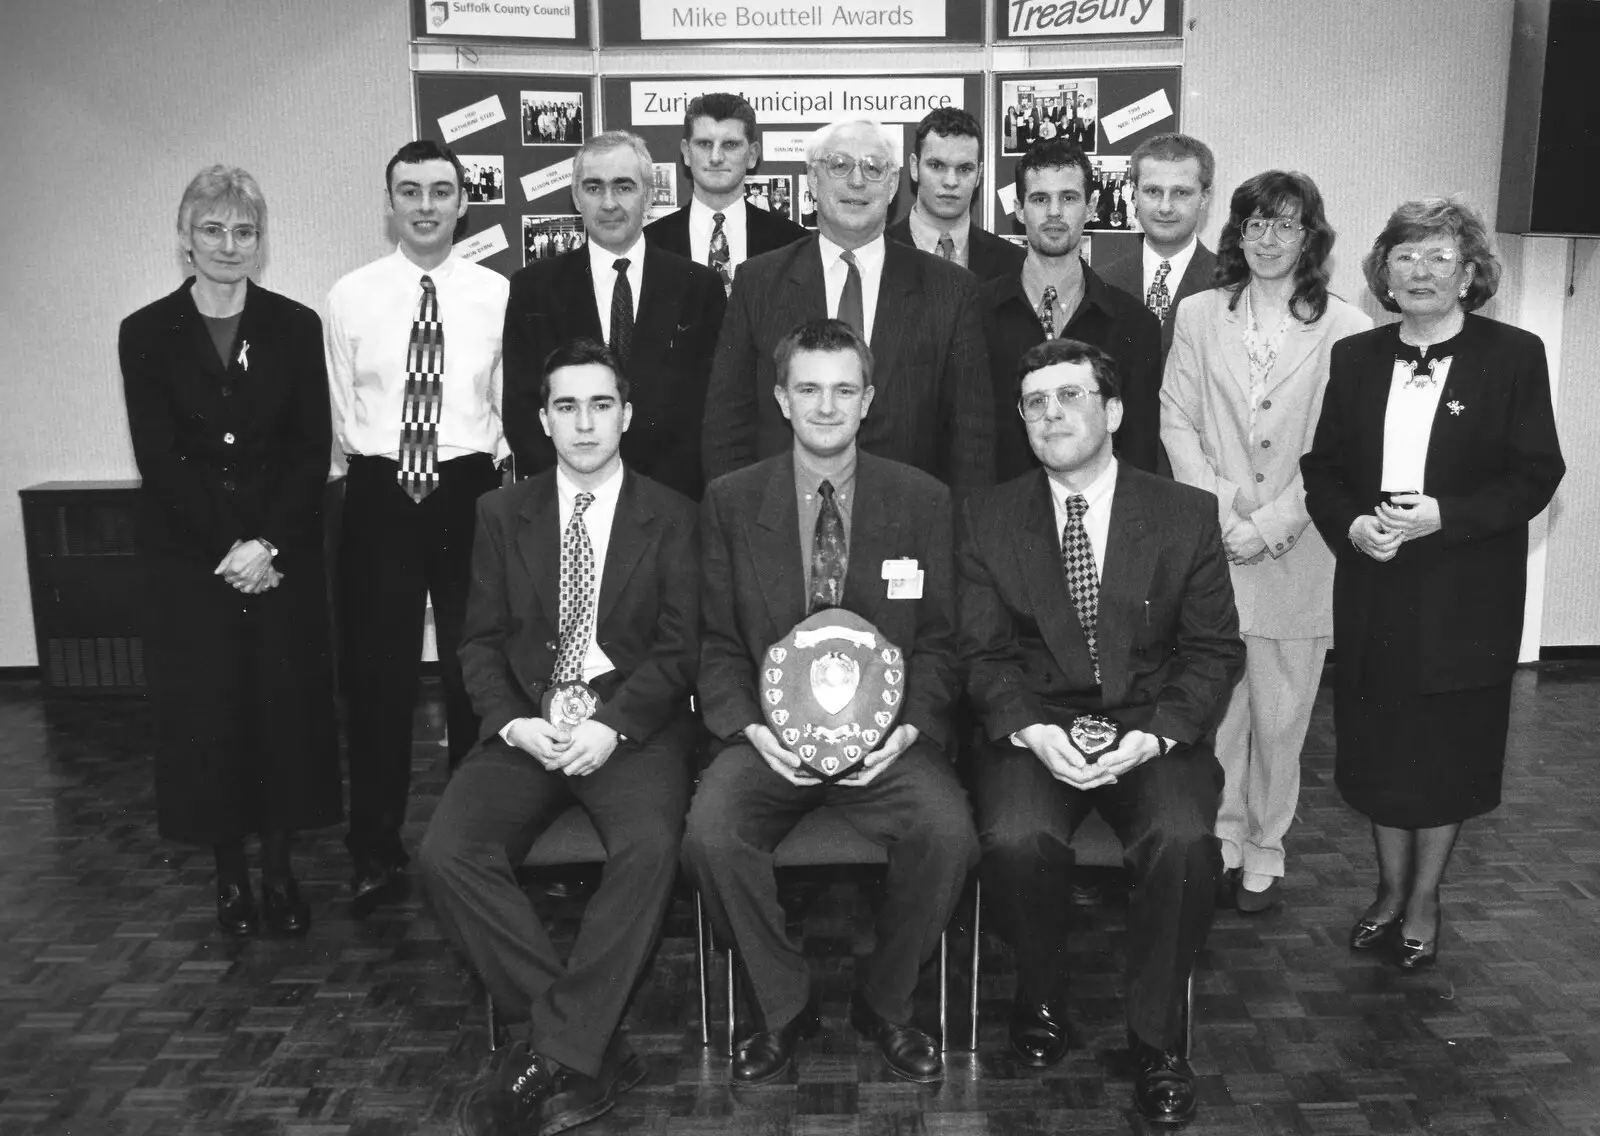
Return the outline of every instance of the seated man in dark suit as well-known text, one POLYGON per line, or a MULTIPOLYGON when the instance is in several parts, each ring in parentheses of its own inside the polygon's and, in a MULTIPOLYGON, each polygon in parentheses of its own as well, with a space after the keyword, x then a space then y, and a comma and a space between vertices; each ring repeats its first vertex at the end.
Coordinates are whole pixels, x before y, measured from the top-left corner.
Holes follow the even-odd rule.
POLYGON ((858 451, 855 435, 874 398, 871 352, 856 333, 838 320, 819 320, 802 325, 778 344, 776 400, 795 429, 792 450, 712 482, 702 506, 703 622, 699 699, 706 724, 723 746, 703 776, 691 808, 683 856, 716 922, 738 947, 761 1023, 738 1047, 730 1070, 734 1085, 765 1084, 789 1069, 795 1040, 817 1024, 816 998, 803 954, 789 939, 774 877, 773 850, 806 813, 824 804, 839 810, 863 835, 885 846, 889 864, 873 955, 859 963, 850 1020, 876 1042, 895 1075, 917 1082, 937 1081, 944 1073, 938 1043, 912 1024, 912 996, 920 966, 934 951, 977 852, 967 802, 953 772, 947 717, 955 686, 950 491, 925 473, 858 451), (814 779, 767 725, 756 695, 764 653, 812 611, 839 606, 866 619, 906 654, 901 720, 857 771, 830 785, 814 779))
POLYGON ((1127 1020, 1136 1070, 1135 1103, 1152 1122, 1185 1121, 1194 1111, 1193 1076, 1182 1048, 1185 985, 1212 918, 1221 858, 1213 830, 1223 778, 1210 741, 1245 656, 1212 496, 1116 461, 1110 441, 1123 418, 1116 365, 1104 351, 1078 341, 1053 340, 1030 349, 1018 363, 1019 406, 1031 446, 1044 467, 965 501, 959 562, 960 656, 969 666, 968 691, 984 730, 975 766, 984 896, 1002 934, 1016 950, 1018 980, 1010 1027, 1011 1047, 1026 1064, 1044 1066, 1059 1060, 1067 1046, 1066 889, 1073 865, 1070 837, 1091 807, 1100 811, 1124 845, 1134 883, 1128 911, 1127 1020), (1114 747, 1088 762, 1069 738, 1077 714, 1105 715, 1127 731, 1114 747))
POLYGON ((556 451, 557 468, 480 498, 461 660, 483 736, 449 781, 422 844, 419 858, 445 935, 472 961, 512 1038, 494 1052, 490 1075, 463 1100, 459 1130, 469 1136, 563 1130, 605 1112, 645 1071, 618 1029, 632 990, 654 948, 674 883, 697 729, 688 703, 698 661, 699 566, 697 517, 694 503, 627 468, 618 451, 631 417, 628 384, 610 351, 594 341, 577 340, 554 351, 543 381, 541 422, 556 451), (534 839, 574 801, 586 810, 609 854, 598 889, 588 904, 573 949, 564 964, 513 875, 534 839), (581 679, 603 700, 591 718, 570 727, 554 724, 540 702, 552 685, 581 679))
POLYGON ((761 146, 755 111, 740 95, 718 92, 694 97, 685 114, 681 155, 694 187, 691 203, 645 227, 643 236, 666 250, 713 268, 724 281, 725 290, 731 290, 736 268, 747 259, 807 237, 805 229, 779 213, 759 208, 744 200, 745 176, 759 167, 761 146))
MULTIPOLYGON (((1015 407, 1016 361, 1032 347, 1052 338, 1072 338, 1096 345, 1112 356, 1118 371, 1124 416, 1115 444, 1120 460, 1153 473, 1159 469, 1160 328, 1157 319, 1134 297, 1103 282, 1082 258, 1079 251, 1088 211, 1088 190, 1095 178, 1087 156, 1078 148, 1057 139, 1034 146, 1016 165, 1017 211, 1029 238, 1027 257, 1018 270, 982 286, 995 427, 996 471, 1002 481, 1037 466, 1015 407)), ((1109 188, 1101 193, 1102 202, 1113 194, 1109 188)))
POLYGON ((923 118, 916 128, 913 164, 907 168, 917 196, 908 216, 886 230, 886 238, 943 257, 968 269, 981 280, 1005 275, 1020 267, 1026 252, 1020 247, 982 229, 972 220, 971 207, 983 174, 981 130, 974 116, 959 107, 938 108, 923 118))
POLYGON ((697 500, 701 490, 699 425, 703 416, 707 378, 728 298, 715 271, 648 243, 640 236, 652 182, 652 159, 642 139, 621 130, 588 138, 575 158, 571 194, 584 223, 588 244, 556 257, 532 262, 512 276, 504 326, 504 428, 520 478, 549 469, 557 460, 549 437, 541 430, 539 393, 544 359, 559 345, 576 336, 605 341, 622 366, 633 390, 632 425, 622 441, 622 457, 632 469, 697 500))

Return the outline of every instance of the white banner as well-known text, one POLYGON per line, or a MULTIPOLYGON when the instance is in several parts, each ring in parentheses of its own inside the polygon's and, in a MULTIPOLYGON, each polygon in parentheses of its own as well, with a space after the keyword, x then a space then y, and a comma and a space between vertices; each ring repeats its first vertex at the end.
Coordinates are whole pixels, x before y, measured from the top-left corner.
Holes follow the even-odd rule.
POLYGON ((1152 94, 1126 107, 1101 117, 1101 126, 1108 140, 1114 144, 1131 134, 1173 116, 1173 111, 1164 89, 1159 89, 1152 94))
POLYGON ((1178 30, 1165 28, 1166 0, 1008 0, 1003 18, 1005 34, 1015 37, 1107 36, 1170 31, 1176 35, 1178 30))
POLYGON ((495 225, 478 233, 471 237, 456 244, 453 248, 459 257, 470 262, 476 262, 509 247, 507 239, 502 225, 495 225))
POLYGON ((530 202, 559 189, 570 187, 573 173, 574 158, 568 158, 553 165, 532 172, 520 179, 525 199, 530 202))
POLYGON ((793 39, 828 39, 942 37, 946 29, 946 0, 900 0, 890 3, 867 0, 833 0, 823 4, 799 5, 793 0, 704 0, 688 3, 677 0, 639 0, 641 40, 793 39))
POLYGON ((426 7, 428 34, 509 37, 529 37, 570 39, 576 35, 574 0, 428 0, 426 7))
POLYGON ((492 95, 473 104, 440 117, 438 123, 446 143, 452 143, 460 138, 491 125, 505 121, 506 117, 498 96, 492 95))
POLYGON ((681 125, 689 101, 707 91, 727 91, 739 94, 749 102, 762 122, 822 124, 846 118, 869 118, 885 123, 916 123, 934 108, 962 106, 964 89, 961 77, 899 77, 889 78, 750 79, 726 78, 692 80, 643 80, 630 82, 632 126, 681 125))

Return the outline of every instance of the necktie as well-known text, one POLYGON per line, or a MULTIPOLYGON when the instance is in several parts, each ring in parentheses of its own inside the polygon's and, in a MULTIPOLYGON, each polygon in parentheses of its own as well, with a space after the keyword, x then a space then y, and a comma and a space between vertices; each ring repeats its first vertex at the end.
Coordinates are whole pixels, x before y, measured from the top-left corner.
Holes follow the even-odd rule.
POLYGON ((847 555, 846 537, 842 516, 835 500, 835 490, 830 481, 823 480, 818 491, 823 501, 815 525, 811 567, 811 583, 806 614, 841 605, 847 555))
POLYGON ((626 273, 631 261, 622 257, 613 263, 617 275, 612 297, 608 343, 619 362, 626 368, 634 324, 632 288, 626 273))
POLYGON ((841 258, 847 266, 847 276, 840 296, 837 318, 853 327, 862 338, 866 338, 864 323, 862 282, 856 258, 853 252, 846 251, 841 254, 841 258))
POLYGON ((731 293, 732 279, 729 244, 724 229, 725 213, 717 212, 713 214, 714 226, 709 245, 708 265, 714 269, 722 279, 725 291, 731 293))
POLYGON ((939 239, 937 247, 938 254, 944 259, 953 261, 955 258, 955 253, 953 241, 951 237, 948 233, 942 233, 939 239))
POLYGON ((573 514, 565 530, 561 544, 558 618, 560 643, 552 681, 558 683, 582 678, 583 664, 594 629, 596 589, 594 553, 582 515, 595 499, 592 493, 578 493, 575 498, 573 514))
POLYGON ((425 273, 420 280, 422 293, 410 334, 407 357, 407 376, 403 398, 397 479, 401 487, 415 502, 420 503, 438 485, 438 425, 441 411, 444 358, 444 336, 435 284, 425 273))
POLYGON ((1054 287, 1047 285, 1044 289, 1037 315, 1047 339, 1055 337, 1055 317, 1057 293, 1054 287))
POLYGON ((1096 683, 1100 681, 1097 646, 1098 573, 1094 556, 1083 521, 1087 508, 1086 499, 1081 495, 1073 495, 1066 500, 1068 519, 1062 532, 1062 558, 1069 589, 1088 648, 1096 683))
POLYGON ((1146 307, 1164 323, 1171 303, 1171 298, 1166 282, 1171 269, 1170 261, 1162 259, 1146 297, 1146 307))

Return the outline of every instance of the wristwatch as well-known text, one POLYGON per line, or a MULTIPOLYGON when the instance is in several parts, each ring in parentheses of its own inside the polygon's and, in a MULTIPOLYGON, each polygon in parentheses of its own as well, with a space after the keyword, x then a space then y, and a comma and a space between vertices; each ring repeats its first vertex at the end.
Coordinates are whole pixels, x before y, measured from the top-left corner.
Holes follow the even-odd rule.
POLYGON ((268 552, 271 558, 275 558, 278 554, 279 550, 264 538, 256 537, 256 542, 262 545, 268 552))

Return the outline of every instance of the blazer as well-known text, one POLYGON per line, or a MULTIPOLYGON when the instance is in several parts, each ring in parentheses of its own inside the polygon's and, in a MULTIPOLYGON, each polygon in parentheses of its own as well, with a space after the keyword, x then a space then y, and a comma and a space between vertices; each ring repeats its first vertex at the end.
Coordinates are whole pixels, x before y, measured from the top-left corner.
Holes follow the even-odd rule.
MULTIPOLYGON (((1216 264, 1215 253, 1197 241, 1194 254, 1172 293, 1172 301, 1161 324, 1161 346, 1163 363, 1172 346, 1179 304, 1187 297, 1210 290, 1216 264)), ((1143 273, 1143 241, 1123 238, 1107 243, 1119 250, 1096 264, 1096 269, 1105 281, 1135 296, 1142 304, 1145 293, 1143 273)))
POLYGON ((1432 426, 1422 491, 1440 502, 1441 531, 1402 545, 1393 561, 1380 564, 1357 550, 1347 539, 1351 523, 1380 502, 1385 416, 1399 334, 1395 322, 1340 341, 1331 352, 1329 383, 1310 451, 1302 459, 1307 510, 1337 559, 1334 586, 1334 631, 1342 669, 1360 667, 1372 595, 1391 578, 1388 569, 1406 559, 1425 577, 1417 610, 1422 693, 1468 689, 1508 681, 1518 659, 1526 582, 1527 523, 1547 506, 1566 471, 1556 430, 1543 343, 1537 335, 1470 313, 1461 332, 1432 426))
MULTIPOLYGON (((696 506, 681 495, 626 468, 600 580, 595 639, 623 677, 594 718, 630 739, 641 742, 687 712, 698 661, 699 551, 696 506)), ((561 532, 555 470, 483 495, 478 499, 470 581, 458 654, 474 711, 482 717, 481 738, 493 738, 514 718, 541 716, 540 703, 555 667, 559 645, 560 565, 561 532)))
POLYGON ((1077 712, 1103 711, 1127 726, 1167 737, 1182 745, 1200 745, 1220 718, 1245 658, 1214 502, 1207 493, 1119 463, 1099 595, 1096 639, 1102 683, 1096 688, 1087 646, 1066 581, 1047 476, 1041 469, 969 498, 962 505, 962 539, 957 559, 961 657, 968 666, 967 690, 988 738, 994 742, 1037 722, 1061 724, 1077 712))
MULTIPOLYGON (((864 452, 913 465, 960 491, 993 482, 993 419, 975 277, 955 264, 888 240, 871 338, 876 395, 857 439, 864 452)), ((727 319, 717 346, 706 404, 703 438, 704 468, 709 479, 791 450, 792 432, 773 394, 777 379, 772 355, 777 342, 801 323, 828 316, 818 236, 745 261, 737 270, 727 319)))
MULTIPOLYGON (((806 229, 781 215, 744 202, 746 221, 747 258, 778 249, 810 235, 806 229)), ((685 206, 645 226, 643 234, 648 241, 653 241, 665 250, 687 259, 692 259, 689 235, 689 220, 690 206, 685 206)))
MULTIPOLYGON (((632 422, 620 445, 622 457, 634 470, 697 500, 701 491, 699 434, 711 361, 727 302, 722 282, 713 270, 646 243, 641 291, 626 372, 631 386, 632 422)), ((532 263, 512 275, 503 335, 503 421, 519 478, 555 467, 555 452, 539 421, 539 389, 545 357, 560 344, 579 336, 605 342, 609 313, 602 319, 595 303, 589 249, 581 247, 558 257, 532 263)))
MULTIPOLYGON (((980 281, 996 278, 1018 271, 1026 257, 1025 249, 983 229, 974 222, 969 226, 968 268, 980 281)), ((916 248, 908 216, 888 228, 885 233, 888 240, 916 248)))
MULTIPOLYGON (((765 721, 757 696, 763 654, 807 615, 793 454, 789 451, 711 482, 701 507, 702 551, 702 628, 699 700, 706 724, 718 738, 735 741, 745 726, 765 721)), ((952 515, 950 491, 933 477, 902 464, 859 452, 842 607, 867 619, 906 654, 906 688, 901 720, 917 727, 922 739, 947 749, 947 715, 958 686, 955 658, 955 609, 952 562, 952 515), (888 599, 881 565, 889 559, 914 559, 925 574, 921 599, 888 599)))
POLYGON ((226 364, 220 359, 191 294, 193 276, 173 292, 124 319, 118 343, 133 450, 142 480, 138 511, 141 548, 218 563, 236 541, 261 538, 279 549, 284 573, 320 572, 322 549, 321 509, 331 454, 331 416, 320 321, 311 309, 249 281, 233 350, 226 364))
POLYGON ((1241 629, 1246 634, 1278 639, 1331 636, 1334 559, 1307 513, 1299 457, 1309 449, 1327 385, 1330 353, 1338 340, 1372 327, 1369 316, 1333 295, 1322 318, 1310 325, 1292 319, 1266 386, 1252 435, 1244 303, 1230 311, 1228 290, 1212 288, 1183 305, 1161 385, 1161 437, 1176 480, 1215 494, 1219 521, 1225 523, 1232 511, 1253 520, 1266 543, 1266 556, 1254 564, 1230 566, 1241 629))

